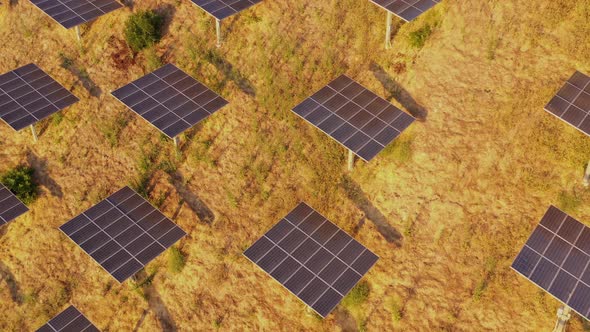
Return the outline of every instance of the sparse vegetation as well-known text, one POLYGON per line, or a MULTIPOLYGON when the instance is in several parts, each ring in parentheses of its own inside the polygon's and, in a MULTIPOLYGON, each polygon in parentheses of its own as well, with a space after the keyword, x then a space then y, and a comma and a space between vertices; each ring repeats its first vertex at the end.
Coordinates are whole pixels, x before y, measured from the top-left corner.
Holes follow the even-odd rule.
POLYGON ((176 246, 174 246, 169 249, 168 264, 169 270, 174 273, 180 273, 186 264, 184 255, 183 254, 176 246))
POLYGON ((38 192, 38 185, 34 178, 35 169, 27 166, 21 165, 3 174, 0 178, 0 182, 10 190, 25 204, 31 204, 37 198, 38 192))
POLYGON ((351 307, 356 308, 360 306, 366 302, 369 296, 370 292, 370 287, 367 281, 363 280, 358 283, 342 301, 342 304, 347 307, 351 307))
POLYGON ((164 22, 164 17, 153 11, 142 11, 136 13, 129 17, 125 27, 125 38, 129 46, 134 52, 138 52, 146 48, 151 47, 158 43, 162 36, 162 29, 164 22))
POLYGON ((425 25, 421 27, 416 30, 409 33, 409 36, 408 41, 411 46, 419 49, 423 48, 426 42, 430 36, 432 34, 433 30, 430 24, 425 24, 425 25))

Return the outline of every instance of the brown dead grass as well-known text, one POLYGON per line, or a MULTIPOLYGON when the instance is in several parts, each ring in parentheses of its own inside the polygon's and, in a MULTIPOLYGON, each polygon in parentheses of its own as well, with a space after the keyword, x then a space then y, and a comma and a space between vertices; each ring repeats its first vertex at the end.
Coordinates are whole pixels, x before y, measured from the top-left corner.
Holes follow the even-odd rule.
MULTIPOLYGON (((565 193, 581 201, 571 213, 584 221, 590 220, 589 195, 579 184, 590 149, 590 139, 546 114, 541 108, 575 68, 590 73, 590 1, 448 0, 415 22, 399 26, 392 51, 382 50, 385 14, 367 1, 267 1, 225 22, 226 43, 219 51, 213 44, 213 21, 188 1, 136 1, 135 9, 157 8, 173 13, 173 20, 156 51, 166 61, 174 62, 230 100, 230 105, 185 135, 180 153, 173 151, 172 144, 135 115, 118 134, 118 144, 111 146, 103 134, 126 110, 108 92, 145 73, 147 64, 140 53, 135 64, 113 40, 122 39, 122 24, 131 11, 124 9, 103 17, 84 29, 84 47, 77 47, 74 34, 61 28, 24 0, 11 9, 0 7, 0 73, 34 61, 80 97, 80 102, 62 113, 64 119, 48 119, 38 126, 40 141, 33 145, 28 132, 16 133, 0 124, 0 173, 24 161, 38 166, 44 193, 29 213, 0 230, 0 258, 3 273, 0 282, 0 330, 19 331, 38 327, 72 302, 104 331, 161 330, 164 314, 178 330, 337 331, 364 328, 369 331, 398 330, 417 331, 550 330, 558 303, 509 269, 510 263, 549 204, 559 204, 565 193), (372 293, 360 309, 341 306, 323 322, 307 312, 305 306, 240 255, 244 249, 301 200, 308 202, 382 257, 366 277, 372 293), (177 245, 186 256, 186 266, 178 275, 168 271, 166 253, 149 265, 145 272, 156 274, 148 289, 127 282, 120 286, 56 228, 124 184, 132 183, 142 176, 147 177, 151 200, 160 202, 163 211, 190 234, 177 245), (358 163, 350 179, 344 181, 344 152, 336 143, 294 117, 288 109, 343 71, 400 106, 411 109, 407 95, 428 112, 426 120, 415 125, 399 139, 411 142, 409 155, 394 145, 369 164, 358 163), (61 67, 60 53, 76 61, 103 92, 93 98, 72 73, 61 67), (407 45, 407 35, 427 22, 438 26, 420 51, 407 45), (405 236, 399 248, 384 239, 375 225, 383 221, 405 236), (383 74, 375 74, 375 64, 391 76, 390 84, 382 84, 383 74), (393 318, 395 311, 402 313, 400 321, 393 318), (207 211, 216 217, 206 221, 207 211)), ((581 320, 574 319, 572 331, 582 331, 581 320)))

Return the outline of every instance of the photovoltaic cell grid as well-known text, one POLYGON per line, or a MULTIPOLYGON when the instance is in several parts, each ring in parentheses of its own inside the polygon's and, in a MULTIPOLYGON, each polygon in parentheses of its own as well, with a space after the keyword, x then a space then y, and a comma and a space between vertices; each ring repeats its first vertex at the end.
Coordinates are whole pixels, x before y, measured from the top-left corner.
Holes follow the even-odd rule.
POLYGON ((385 9, 399 17, 408 22, 414 19, 420 15, 440 2, 440 0, 372 0, 370 1, 385 9))
POLYGON ((0 118, 17 131, 35 123, 53 114, 66 107, 76 103, 79 99, 58 83, 35 64, 29 64, 0 76, 0 118))
POLYGON ((204 10, 211 15, 220 20, 235 14, 248 8, 262 1, 263 0, 190 0, 195 4, 204 10))
POLYGON ((31 0, 31 2, 53 19, 67 29, 74 27, 93 20, 110 12, 123 7, 120 3, 114 0, 31 0))
POLYGON ((73 306, 69 306, 69 307, 56 316, 47 323, 37 330, 37 332, 58 332, 62 331, 75 332, 90 332, 99 331, 78 309, 73 306))
POLYGON ((174 138, 179 134, 195 125, 224 106, 228 104, 226 100, 172 64, 168 64, 152 72, 111 93, 111 94, 170 138, 174 138))
POLYGON ((378 260, 377 256, 320 214, 304 203, 300 203, 297 207, 244 252, 245 256, 261 268, 319 314, 325 318, 378 260))
POLYGON ((590 77, 577 71, 565 84, 553 99, 546 105, 545 110, 547 111, 586 134, 590 136, 590 118, 588 115, 590 112, 590 77))
POLYGON ((590 270, 588 266, 590 259, 590 229, 554 206, 551 206, 546 213, 512 264, 512 268, 586 318, 590 319, 590 270))
POLYGON ((1 184, 0 185, 0 226, 6 224, 29 210, 11 191, 1 184))
POLYGON ((292 111, 327 134, 366 161, 371 160, 416 119, 400 110, 384 99, 378 96, 343 74, 294 108, 292 111))
POLYGON ((117 280, 122 282, 136 273, 152 260, 187 234, 139 195, 127 186, 120 190, 68 222, 59 228, 117 280))

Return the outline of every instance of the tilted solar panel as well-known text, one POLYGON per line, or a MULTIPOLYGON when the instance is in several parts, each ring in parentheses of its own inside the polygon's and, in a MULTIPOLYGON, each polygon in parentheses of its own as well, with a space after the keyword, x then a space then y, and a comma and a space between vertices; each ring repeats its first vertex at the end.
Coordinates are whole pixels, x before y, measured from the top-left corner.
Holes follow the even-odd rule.
POLYGON ((20 130, 37 122, 79 101, 80 100, 58 83, 35 64, 29 64, 0 76, 0 118, 16 131, 20 130))
POLYGON ((323 317, 327 316, 378 260, 377 256, 365 247, 305 203, 300 204, 244 252, 245 256, 266 272, 319 314, 323 317))
POLYGON ((37 332, 99 332, 98 328, 91 323, 78 309, 71 305, 44 325, 37 330, 37 332))
POLYGON ((588 115, 590 112, 590 77, 580 72, 575 72, 565 84, 551 100, 546 106, 545 110, 587 135, 590 135, 590 118, 588 115))
POLYGON ((152 260, 186 235, 184 231, 129 187, 125 187, 110 196, 60 227, 61 231, 77 244, 119 282, 124 281, 135 274, 152 260))
POLYGON ((124 6, 115 0, 31 0, 31 2, 58 23, 67 29, 86 23, 124 6))
POLYGON ((142 77, 112 92, 111 94, 170 138, 173 138, 185 131, 228 104, 226 100, 172 64, 168 64, 142 77))
POLYGON ((0 226, 6 224, 21 215, 25 213, 29 210, 10 190, 0 183, 0 226))
POLYGON ((573 309, 586 319, 590 319, 590 271, 589 267, 590 257, 590 228, 555 207, 551 206, 533 232, 512 264, 513 269, 553 296, 573 309))
POLYGON ((440 0, 370 0, 370 1, 392 13, 404 20, 408 22, 413 20, 440 2, 440 0))
POLYGON ((262 2, 262 0, 191 0, 194 4, 201 8, 211 15, 220 20, 240 12, 258 3, 262 2))
POLYGON ((365 88, 345 75, 342 75, 292 109, 292 111, 346 147, 367 162, 372 159, 397 137, 411 124, 415 121, 413 117, 403 112, 384 99, 365 88))

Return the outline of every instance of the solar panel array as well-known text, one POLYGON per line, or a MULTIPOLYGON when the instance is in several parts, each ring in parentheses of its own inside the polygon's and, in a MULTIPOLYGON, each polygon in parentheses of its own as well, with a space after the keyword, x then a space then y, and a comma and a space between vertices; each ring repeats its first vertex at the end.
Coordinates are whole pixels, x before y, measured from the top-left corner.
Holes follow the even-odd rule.
POLYGON ((551 206, 545 214, 540 223, 535 229, 518 255, 512 265, 513 269, 561 301, 586 318, 590 320, 590 271, 588 267, 590 260, 590 229, 558 208, 551 206))
POLYGON ((67 29, 93 20, 110 12, 123 7, 120 3, 115 0, 31 0, 31 2, 53 19, 67 29))
POLYGON ((168 64, 111 93, 118 99, 170 138, 173 138, 195 125, 224 106, 228 104, 226 100, 172 64, 168 64))
POLYGON ((263 0, 190 0, 195 4, 204 10, 211 15, 220 20, 235 14, 248 8, 262 1, 263 0))
POLYGON ((403 112, 384 99, 378 96, 346 76, 342 75, 291 110, 327 134, 366 161, 370 161, 415 120, 413 117, 403 112))
POLYGON ((440 2, 440 0, 372 0, 370 1, 394 14, 407 22, 411 21, 431 8, 440 2))
POLYGON ((0 226, 6 224, 21 215, 25 213, 29 210, 10 190, 0 183, 0 226))
POLYGON ((590 117, 587 116, 590 112, 590 77, 580 72, 575 72, 565 84, 547 105, 544 109, 547 111, 586 134, 590 136, 590 117))
POLYGON ((125 187, 63 225, 59 228, 117 280, 122 282, 136 273, 156 257, 187 234, 185 232, 138 194, 128 187, 125 187))
POLYGON ((56 332, 65 331, 72 332, 97 332, 100 330, 94 326, 78 309, 71 305, 44 325, 37 330, 37 332, 56 332))
POLYGON ((53 114, 66 107, 76 103, 79 99, 58 83, 35 64, 29 64, 9 72, 0 76, 0 118, 17 131, 35 123, 53 114))
POLYGON ((319 314, 323 317, 327 316, 341 300, 358 282, 378 260, 377 256, 305 203, 300 203, 296 208, 245 251, 244 255, 266 272, 319 314))

